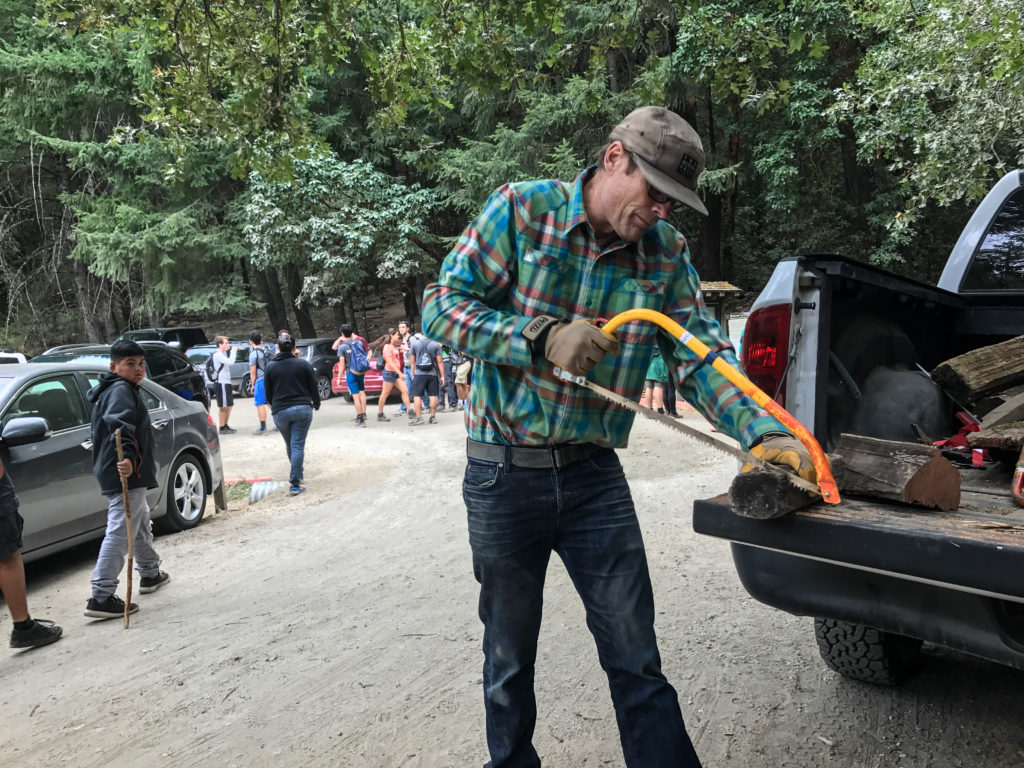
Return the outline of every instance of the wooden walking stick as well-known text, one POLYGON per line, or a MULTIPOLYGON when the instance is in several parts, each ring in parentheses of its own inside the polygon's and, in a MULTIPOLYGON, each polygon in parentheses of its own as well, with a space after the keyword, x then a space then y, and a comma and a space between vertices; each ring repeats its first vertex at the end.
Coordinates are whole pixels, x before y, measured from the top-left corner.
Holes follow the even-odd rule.
MULTIPOLYGON (((125 510, 126 525, 128 538, 126 595, 124 613, 124 627, 128 629, 132 592, 133 546, 133 538, 131 522, 131 515, 126 476, 120 476, 122 491, 122 497, 125 510)), ((124 459, 121 437, 121 430, 119 427, 115 432, 115 439, 118 462, 124 459)))

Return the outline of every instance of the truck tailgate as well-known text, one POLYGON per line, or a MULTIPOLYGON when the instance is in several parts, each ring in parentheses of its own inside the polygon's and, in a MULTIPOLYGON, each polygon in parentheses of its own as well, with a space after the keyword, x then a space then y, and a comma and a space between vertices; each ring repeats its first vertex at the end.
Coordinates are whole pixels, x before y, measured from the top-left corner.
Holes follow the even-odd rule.
POLYGON ((1006 506, 1006 497, 963 491, 960 508, 952 512, 941 512, 844 497, 840 505, 817 504, 783 518, 768 520, 747 519, 732 513, 728 494, 694 502, 694 530, 699 533, 798 556, 889 574, 900 578, 921 580, 1024 602, 1024 509, 1006 506))

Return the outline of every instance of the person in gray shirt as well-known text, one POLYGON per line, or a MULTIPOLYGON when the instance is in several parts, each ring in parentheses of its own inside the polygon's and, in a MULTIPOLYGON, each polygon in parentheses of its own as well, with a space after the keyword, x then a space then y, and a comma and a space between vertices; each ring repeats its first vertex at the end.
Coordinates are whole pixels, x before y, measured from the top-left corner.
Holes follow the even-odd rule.
POLYGON ((412 386, 409 394, 414 401, 415 417, 409 420, 410 427, 423 424, 422 409, 424 393, 429 397, 430 412, 429 423, 435 424, 439 391, 445 382, 440 344, 420 334, 415 334, 410 345, 409 366, 412 372, 412 386))

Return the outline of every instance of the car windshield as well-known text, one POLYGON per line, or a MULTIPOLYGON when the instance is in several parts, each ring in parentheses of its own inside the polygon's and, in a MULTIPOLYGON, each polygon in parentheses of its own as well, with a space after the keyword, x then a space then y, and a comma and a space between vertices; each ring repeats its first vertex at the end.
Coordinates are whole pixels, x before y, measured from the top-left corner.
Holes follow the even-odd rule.
POLYGON ((157 341, 161 340, 161 336, 160 332, 156 331, 137 330, 124 332, 118 337, 120 340, 137 341, 157 341))
POLYGON ((209 356, 216 348, 191 348, 186 353, 187 358, 194 364, 204 363, 209 356))

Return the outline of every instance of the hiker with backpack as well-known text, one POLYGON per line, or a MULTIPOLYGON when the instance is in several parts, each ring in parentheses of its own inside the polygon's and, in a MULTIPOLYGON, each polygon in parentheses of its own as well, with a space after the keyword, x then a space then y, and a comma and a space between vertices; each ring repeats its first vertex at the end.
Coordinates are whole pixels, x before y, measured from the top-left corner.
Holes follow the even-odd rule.
POLYGON ((410 426, 423 425, 422 411, 423 397, 425 393, 429 398, 430 412, 429 423, 435 424, 439 390, 445 382, 440 344, 429 339, 421 334, 415 334, 410 345, 409 363, 413 373, 413 379, 410 395, 413 399, 415 415, 409 422, 410 426))
POLYGON ((369 348, 365 339, 355 334, 351 324, 345 323, 340 326, 340 335, 331 346, 339 352, 339 362, 338 377, 344 376, 356 410, 355 426, 366 427, 366 396, 364 382, 365 373, 369 368, 369 348))
POLYGON ((260 330, 253 330, 249 336, 251 350, 249 355, 250 379, 254 401, 256 408, 260 425, 255 434, 259 436, 267 434, 266 417, 266 406, 265 383, 264 378, 269 357, 273 352, 262 345, 262 336, 260 330))
POLYGON ((219 430, 220 434, 234 434, 237 430, 230 427, 228 423, 233 404, 233 397, 231 375, 231 366, 235 361, 237 353, 237 348, 230 345, 229 339, 225 336, 216 336, 215 341, 217 348, 209 357, 206 364, 206 374, 209 381, 214 384, 216 400, 218 407, 219 430))

